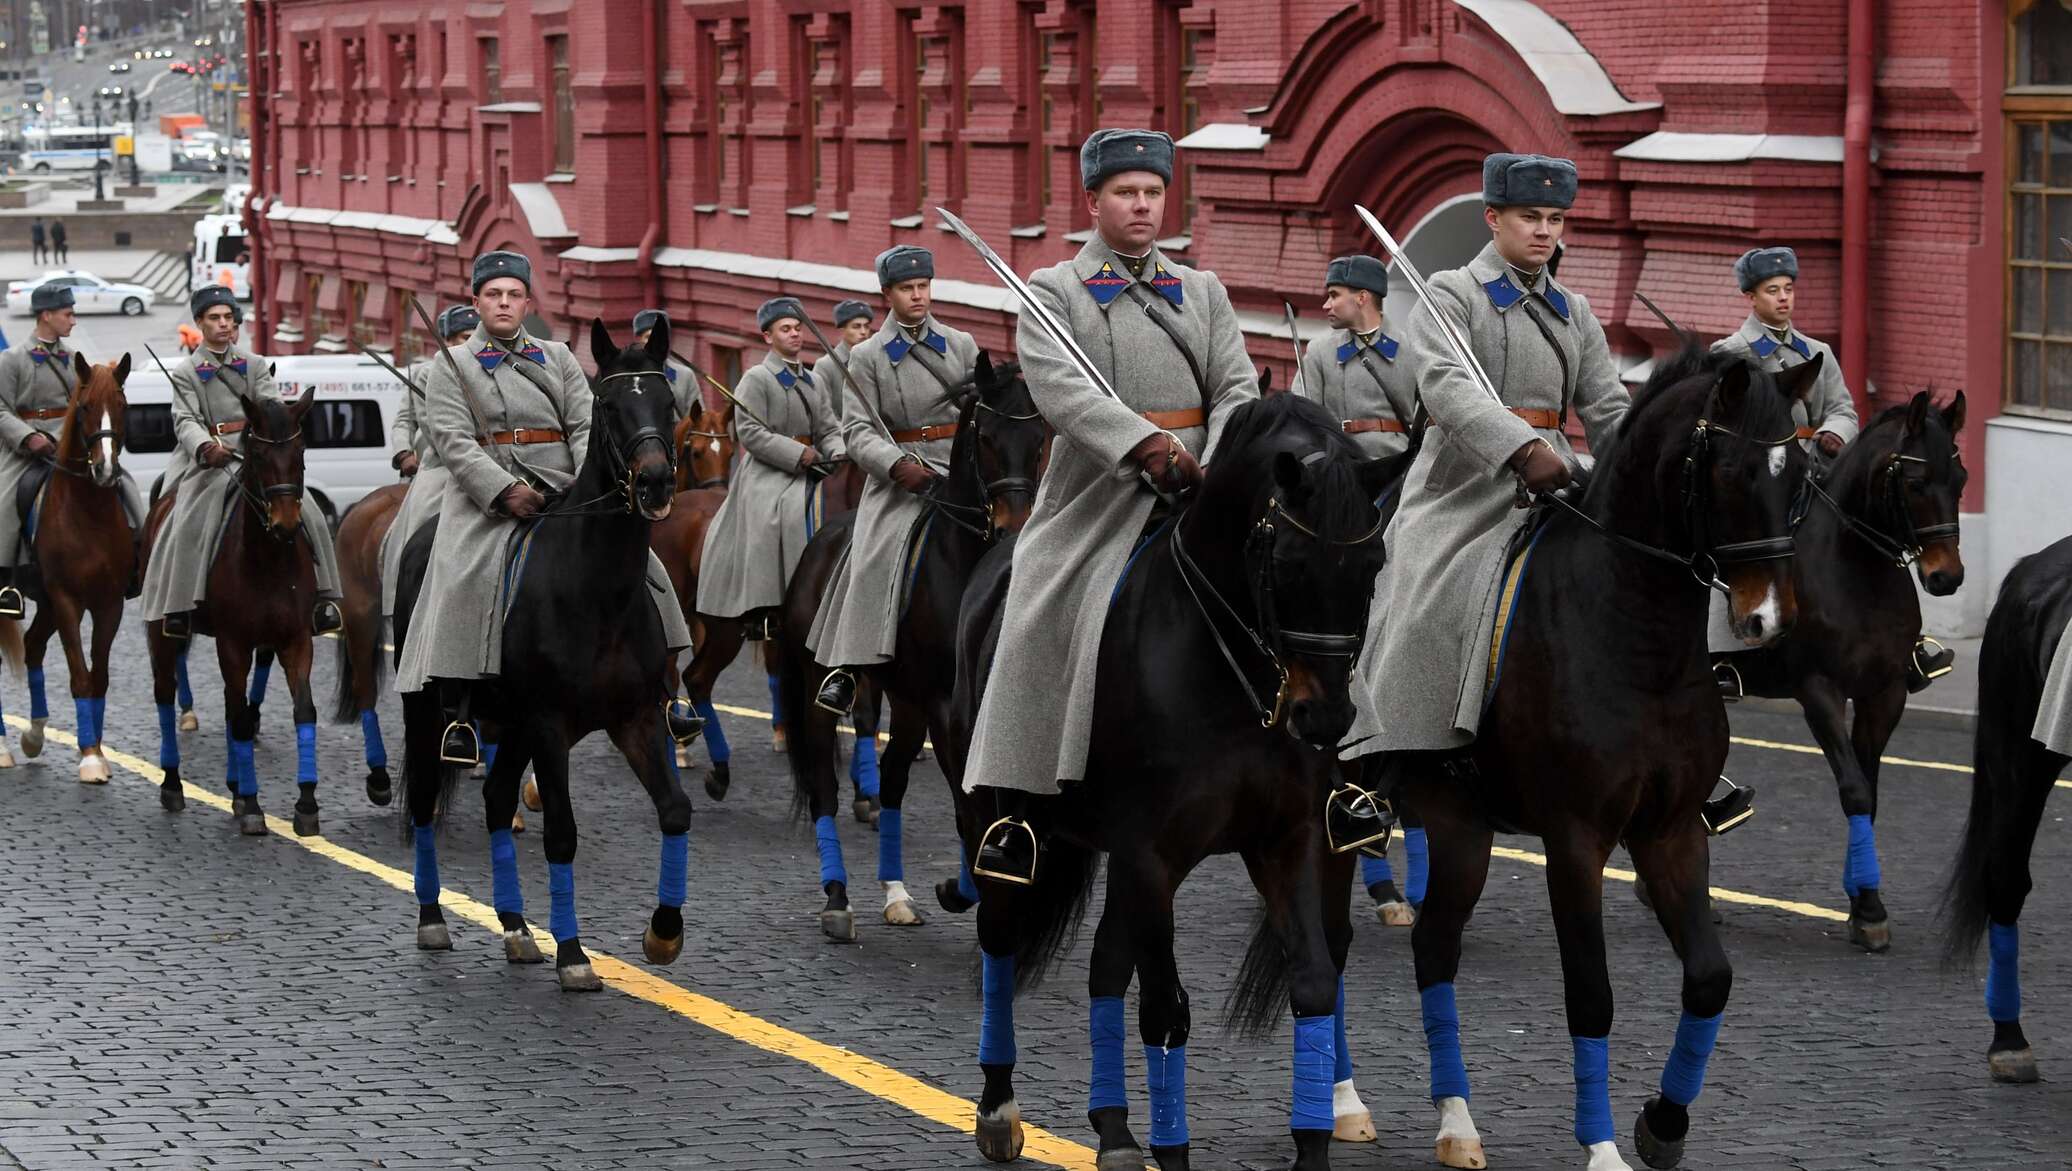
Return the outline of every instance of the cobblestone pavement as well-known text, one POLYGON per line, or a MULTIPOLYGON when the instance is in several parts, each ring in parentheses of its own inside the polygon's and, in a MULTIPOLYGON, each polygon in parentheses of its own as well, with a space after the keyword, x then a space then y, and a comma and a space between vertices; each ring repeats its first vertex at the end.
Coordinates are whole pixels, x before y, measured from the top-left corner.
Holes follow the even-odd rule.
MULTIPOLYGON (((651 809, 619 758, 595 737, 578 751, 578 889, 586 943, 630 963, 600 966, 613 988, 593 997, 560 994, 550 968, 510 967, 458 902, 490 894, 480 802, 465 785, 441 845, 454 952, 418 953, 398 820, 364 800, 357 727, 322 727, 323 841, 239 838, 219 808, 163 814, 153 791, 156 732, 140 635, 133 622, 122 631, 106 732, 118 766, 110 786, 80 786, 69 739, 0 777, 0 934, 14 942, 0 978, 0 1167, 415 1166, 979 1168, 964 1099, 978 1088, 973 924, 930 907, 927 926, 897 930, 878 922, 874 834, 842 821, 862 942, 836 946, 819 935, 816 854, 762 720, 731 714, 735 789, 722 805, 697 790, 686 951, 672 968, 649 968, 637 956, 654 889, 658 838, 651 809)), ((1932 922, 1969 789, 1961 770, 1888 767, 1880 837, 1895 950, 1874 958, 1847 946, 1840 923, 1800 910, 1728 905, 1725 940, 1737 966, 1733 1001, 1692 1135, 1689 1168, 2062 1168, 2072 1161, 2072 1097, 2057 1072, 2072 1060, 2072 937, 2049 911, 2072 896, 2072 849, 2054 814, 2040 837, 2024 958, 2028 1028, 2048 1080, 2022 1089, 1988 1083, 1979 974, 1940 971, 1932 922)), ((1501 857, 1469 934, 1459 992, 1477 1113, 1495 1168, 1580 1168, 1557 958, 1539 867, 1501 857)), ((1188 1081, 1196 1166, 1277 1167, 1287 1158, 1288 1038, 1242 1043, 1213 1028, 1255 912, 1240 867, 1221 859, 1199 873, 1180 895, 1181 966, 1198 1013, 1188 1081)), ((1377 1145, 1335 1148, 1343 1169, 1432 1166, 1425 1060, 1405 930, 1383 930, 1364 917, 1348 977, 1359 1080, 1381 1133, 1377 1145)), ((1845 828, 1818 755, 1742 743, 1728 767, 1763 788, 1759 818, 1717 849, 1717 886, 1837 909, 1845 828)), ((1623 1132, 1653 1086, 1676 1024, 1678 967, 1624 882, 1608 884, 1607 925, 1619 1011, 1612 1042, 1614 1111, 1623 1132)), ((1024 1116, 1057 1136, 1044 1150, 1056 1165, 1087 1166, 1085 933, 1060 975, 1017 1006, 1024 1116)), ((955 858, 940 772, 923 763, 908 805, 908 882, 922 899, 955 858)), ((278 675, 258 748, 264 802, 284 817, 293 799, 294 738, 278 675)), ((216 790, 223 766, 219 688, 206 642, 194 660, 205 730, 184 736, 188 778, 216 790)), ((1920 720, 1900 732, 1891 756, 1960 766, 1971 758, 1967 736, 1920 720)), ((1771 712, 1736 711, 1737 735, 1770 744, 1807 745, 1803 723, 1771 712)), ((741 710, 768 706, 761 673, 743 662, 724 679, 720 701, 741 710)), ((537 814, 519 859, 536 921, 547 904, 537 814)), ((71 727, 61 655, 51 655, 52 730, 71 727)), ((17 754, 24 688, 12 673, 1 682, 17 754)), ((1141 1060, 1132 1052, 1129 1075, 1140 1126, 1146 1114, 1141 1060)), ((392 695, 381 706, 394 748, 401 721, 392 695)), ((321 654, 320 698, 333 676, 321 654)))

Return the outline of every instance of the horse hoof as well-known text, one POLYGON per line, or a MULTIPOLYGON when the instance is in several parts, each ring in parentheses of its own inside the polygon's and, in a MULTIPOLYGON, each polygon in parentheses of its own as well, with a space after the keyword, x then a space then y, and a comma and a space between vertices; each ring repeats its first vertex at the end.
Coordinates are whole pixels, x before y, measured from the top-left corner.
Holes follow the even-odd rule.
POLYGON ((725 799, 730 787, 730 769, 728 764, 716 762, 708 773, 704 782, 704 789, 709 798, 717 802, 725 799))
POLYGON ((84 784, 107 784, 112 776, 104 757, 95 755, 82 757, 79 766, 79 781, 84 784))
POLYGON ((1649 1126, 1646 1109, 1642 1108, 1636 1119, 1634 1135, 1635 1150, 1646 1165, 1658 1171, 1676 1167, 1683 1157, 1685 1146, 1684 1140, 1662 1140, 1655 1136, 1649 1126))
POLYGON ((1474 1170, 1486 1168, 1488 1164, 1479 1138, 1440 1138, 1435 1145, 1435 1157, 1442 1166, 1474 1170))
POLYGON ((0 741, 0 769, 5 769, 17 767, 17 762, 12 752, 3 741, 0 741))
POLYGON ((386 768, 376 768, 369 771, 366 782, 366 794, 371 803, 379 807, 387 807, 393 799, 393 784, 386 768))
POLYGON ((1096 1171, 1143 1171, 1146 1165, 1143 1149, 1133 1146, 1112 1148, 1100 1151, 1096 1162, 1096 1171))
POLYGON ((771 750, 773 754, 783 755, 788 751, 788 742, 785 730, 781 728, 773 728, 771 742, 771 750))
POLYGON ((542 811, 542 805, 538 785, 536 779, 530 777, 525 783, 521 792, 522 801, 525 808, 534 812, 542 811))
POLYGON ((829 939, 840 942, 854 942, 857 937, 853 911, 848 909, 824 909, 820 914, 820 922, 823 932, 829 939))
POLYGON ((1386 927, 1406 928, 1414 926, 1415 915, 1407 902, 1399 901, 1376 904, 1376 913, 1380 923, 1386 927))
POLYGON ((2032 1049, 2024 1048, 1989 1053, 1989 1069, 1993 1081, 2008 1084, 2032 1084, 2039 1080, 2038 1068, 2032 1049))
POLYGON ((1890 919, 1871 922, 1852 916, 1848 925, 1848 937, 1850 943, 1870 953, 1881 954, 1889 950, 1891 943, 1890 919))
POLYGON ((160 795, 162 810, 169 812, 180 812, 185 809, 186 801, 183 790, 177 786, 170 788, 161 788, 160 795))
POLYGON ((184 732, 197 731, 199 727, 198 717, 192 709, 181 712, 178 724, 178 730, 184 732))
POLYGON ((1377 1141, 1377 1134, 1370 1111, 1362 1110, 1357 1112, 1336 1117, 1334 1121, 1333 1137, 1335 1141, 1350 1143, 1368 1143, 1377 1141))
POLYGON ((239 815, 237 819, 239 834, 245 836, 266 836, 269 830, 263 813, 254 808, 239 815))
POLYGON ((873 816, 873 803, 869 798, 859 797, 852 802, 852 812, 857 822, 864 824, 874 824, 875 820, 873 816))
POLYGON ((675 939, 665 939, 659 936, 650 925, 645 932, 643 940, 643 953, 648 962, 657 965, 670 965, 679 957, 683 946, 683 937, 680 933, 675 939))
POLYGON ((675 757, 678 770, 688 769, 692 764, 687 746, 678 744, 675 748, 675 757))
POLYGON ((513 964, 535 964, 543 962, 544 956, 536 941, 529 931, 521 929, 505 930, 503 937, 507 962, 513 964))
POLYGON ((889 926, 919 926, 925 924, 925 919, 911 898, 901 898, 885 906, 884 911, 884 920, 889 926))
POLYGON ((317 836, 320 832, 319 814, 315 812, 305 813, 299 810, 293 813, 292 826, 295 834, 300 837, 306 837, 317 836))
POLYGON ((449 930, 445 923, 420 924, 416 930, 416 944, 419 950, 428 951, 442 951, 451 950, 452 946, 449 930))
POLYGON ((982 1157, 992 1162, 1009 1162, 1018 1158, 1024 1146, 1024 1136, 1017 1103, 1011 1099, 1000 1105, 990 1117, 983 1109, 978 1113, 975 1134, 982 1157))
POLYGON ((514 810, 511 822, 511 832, 515 834, 526 832, 526 823, 523 810, 514 810))
POLYGON ((590 963, 582 962, 557 968, 557 976, 561 990, 565 992, 589 992, 602 990, 603 984, 590 963))
POLYGON ((45 719, 33 719, 30 727, 21 732, 21 743, 24 755, 29 758, 35 758, 41 755, 45 744, 45 719))

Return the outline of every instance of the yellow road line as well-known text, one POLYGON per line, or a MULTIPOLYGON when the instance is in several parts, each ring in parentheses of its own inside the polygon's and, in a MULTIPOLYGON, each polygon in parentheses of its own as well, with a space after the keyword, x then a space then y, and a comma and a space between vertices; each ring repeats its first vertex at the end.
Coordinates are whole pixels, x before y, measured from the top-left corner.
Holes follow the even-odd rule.
MULTIPOLYGON (((607 985, 747 1045, 800 1062, 828 1076, 945 1127, 973 1133, 976 1109, 970 1102, 873 1059, 790 1030, 663 979, 652 972, 585 945, 594 970, 607 985)), ((319 836, 297 837, 290 821, 269 815, 266 819, 274 837, 408 893, 414 892, 414 876, 319 836)), ((1093 1171, 1098 1154, 1092 1149, 1025 1122, 1023 1158, 1072 1171, 1093 1171)), ((503 933, 494 908, 447 888, 441 891, 442 910, 499 937, 503 933)), ((155 786, 163 784, 164 774, 156 765, 103 744, 102 753, 109 762, 155 786)), ((186 798, 228 813, 232 802, 222 792, 182 781, 186 798)), ((74 736, 54 727, 44 733, 50 742, 77 746, 74 736)), ((551 934, 536 929, 543 952, 554 953, 551 934)), ((29 720, 9 715, 5 722, 19 728, 29 728, 29 720)))
MULTIPOLYGON (((1825 755, 1819 746, 1735 736, 1730 738, 1731 743, 1761 749, 1819 756, 1825 755)), ((1949 772, 1969 776, 1975 772, 1972 766, 1948 762, 1918 760, 1908 758, 1887 756, 1881 758, 1883 764, 1918 769, 1949 772)), ((2061 779, 2054 781, 2057 787, 2072 788, 2072 781, 2061 779)))

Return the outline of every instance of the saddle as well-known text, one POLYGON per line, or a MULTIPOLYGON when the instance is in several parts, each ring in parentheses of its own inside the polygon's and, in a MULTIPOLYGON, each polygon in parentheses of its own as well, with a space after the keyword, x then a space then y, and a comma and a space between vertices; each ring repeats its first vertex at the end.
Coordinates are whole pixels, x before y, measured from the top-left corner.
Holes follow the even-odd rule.
POLYGON ((1551 517, 1552 509, 1538 508, 1531 513, 1527 521, 1514 532, 1506 546, 1503 559, 1505 567, 1502 586, 1499 592, 1485 678, 1484 712, 1493 702, 1502 671, 1504 652, 1507 646, 1510 623, 1533 552, 1551 517))
POLYGON ((15 495, 15 503, 23 534, 32 541, 34 534, 34 523, 37 518, 37 506, 51 474, 51 465, 41 460, 31 460, 18 482, 15 495))

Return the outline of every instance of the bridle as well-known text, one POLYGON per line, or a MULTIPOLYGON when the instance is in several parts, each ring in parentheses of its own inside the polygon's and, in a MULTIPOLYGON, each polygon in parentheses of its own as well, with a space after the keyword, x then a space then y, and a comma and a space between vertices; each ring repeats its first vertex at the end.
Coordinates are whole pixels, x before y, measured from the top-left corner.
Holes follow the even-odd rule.
POLYGON ((971 481, 979 490, 983 504, 970 505, 939 498, 940 486, 925 497, 928 506, 939 511, 945 519, 989 544, 997 537, 997 527, 994 520, 994 505, 1001 499, 1014 494, 1034 495, 1039 482, 1034 478, 1021 476, 1003 477, 989 481, 983 480, 978 466, 977 444, 985 435, 979 424, 980 414, 991 414, 1009 423, 1041 420, 1041 412, 1010 413, 991 406, 980 398, 974 400, 972 445, 973 457, 968 463, 971 481), (978 520, 967 519, 960 514, 977 514, 978 520))
POLYGON ((1894 451, 1886 456, 1873 478, 1878 485, 1872 496, 1873 509, 1881 505, 1893 514, 1900 534, 1897 538, 1873 524, 1857 518, 1843 509, 1817 480, 1809 480, 1809 486, 1814 495, 1828 505, 1848 528, 1899 569, 1906 569, 1920 559, 1926 545, 1956 538, 1959 533, 1959 524, 1953 521, 1917 527, 1906 503, 1904 466, 1910 464, 1927 465, 1927 459, 1894 451))
MULTIPOLYGON (((258 476, 259 460, 241 460, 244 470, 233 479, 240 494, 259 517, 266 532, 282 540, 292 540, 294 533, 275 524, 270 506, 274 499, 286 497, 300 498, 305 488, 302 483, 285 482, 260 485, 256 491, 246 478, 258 476)), ((272 437, 261 435, 248 423, 243 432, 244 441, 274 446, 285 445, 301 441, 303 433, 299 425, 288 436, 272 437)))
MULTIPOLYGON (((94 444, 103 439, 113 440, 118 462, 122 436, 117 429, 111 426, 88 431, 79 437, 84 454, 77 457, 77 462, 85 467, 83 471, 71 466, 55 453, 40 460, 54 471, 81 479, 92 480, 92 453, 94 444)), ((67 399, 68 414, 65 423, 77 424, 85 405, 82 388, 67 399)), ((110 411, 106 416, 112 421, 114 415, 110 411)))
POLYGON ((1715 436, 1762 448, 1776 448, 1797 442, 1796 431, 1777 439, 1757 439, 1710 420, 1718 404, 1718 380, 1709 389, 1706 406, 1687 441, 1682 466, 1681 510, 1692 547, 1690 554, 1681 554, 1615 532, 1562 496, 1551 493, 1538 494, 1534 503, 1553 502, 1610 540, 1632 551, 1685 568, 1699 584, 1724 594, 1731 590, 1719 575, 1729 566, 1793 558, 1795 541, 1790 534, 1722 544, 1712 543, 1710 532, 1712 454, 1715 436))
MULTIPOLYGON (((1187 552, 1181 526, 1186 514, 1174 522, 1169 544, 1172 558, 1224 661, 1237 678, 1263 729, 1277 726, 1284 718, 1290 679, 1287 658, 1292 655, 1343 661, 1348 678, 1356 667, 1367 629, 1364 609, 1357 633, 1337 634, 1285 628, 1279 615, 1276 587, 1278 521, 1316 544, 1343 548, 1361 546, 1381 535, 1385 519, 1378 509, 1375 524, 1360 535, 1344 540, 1328 538, 1290 512, 1274 495, 1244 542, 1244 559, 1251 572, 1249 584, 1257 625, 1247 623, 1187 552), (1270 706, 1260 698, 1249 677, 1239 664, 1203 596, 1204 592, 1245 636, 1255 652, 1273 668, 1279 680, 1270 706)), ((1326 456, 1320 450, 1303 459, 1306 465, 1326 456)))
MULTIPOLYGON (((673 442, 659 427, 645 426, 634 431, 622 445, 609 446, 605 449, 612 461, 612 488, 598 496, 571 506, 541 512, 536 519, 605 515, 640 514, 634 459, 641 447, 650 442, 658 444, 667 463, 670 483, 674 484, 676 463, 673 442)), ((659 371, 625 371, 602 376, 597 381, 600 389, 614 381, 624 379, 653 379, 660 384, 666 375, 659 371)), ((666 382, 662 386, 635 387, 636 392, 658 389, 667 394, 666 382)))
MULTIPOLYGON (((698 481, 693 485, 693 489, 709 489, 727 486, 729 481, 724 472, 720 475, 706 478, 698 481)), ((726 442, 730 437, 726 433, 693 429, 681 433, 683 436, 705 438, 720 442, 726 442)))

